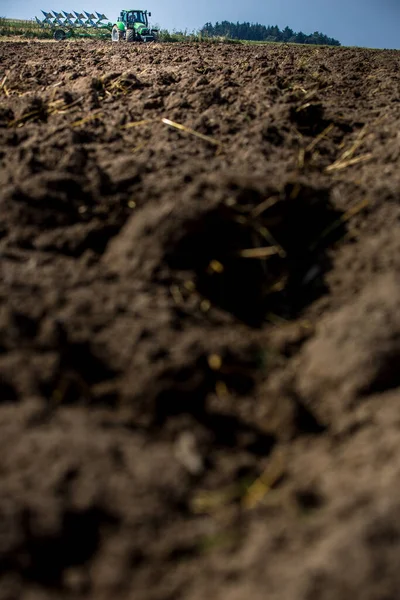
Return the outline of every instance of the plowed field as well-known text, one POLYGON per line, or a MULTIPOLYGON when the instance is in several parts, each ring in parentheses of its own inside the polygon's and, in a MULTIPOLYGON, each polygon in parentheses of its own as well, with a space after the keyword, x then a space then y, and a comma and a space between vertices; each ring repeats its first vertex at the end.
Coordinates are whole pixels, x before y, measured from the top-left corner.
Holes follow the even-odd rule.
POLYGON ((0 600, 110 599, 129 600, 386 600, 399 598, 400 577, 400 52, 274 45, 249 46, 222 44, 134 45, 88 42, 5 42, 0 44, 0 600))

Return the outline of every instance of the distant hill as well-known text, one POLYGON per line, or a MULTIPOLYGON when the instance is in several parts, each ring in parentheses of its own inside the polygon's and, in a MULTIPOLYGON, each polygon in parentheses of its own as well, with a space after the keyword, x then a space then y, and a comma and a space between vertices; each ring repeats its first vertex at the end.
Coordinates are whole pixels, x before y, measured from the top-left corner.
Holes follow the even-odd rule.
POLYGON ((266 26, 256 23, 235 23, 227 21, 216 22, 214 26, 211 22, 205 24, 200 31, 202 35, 212 37, 227 37, 233 39, 256 41, 285 42, 290 43, 313 44, 339 46, 341 45, 339 41, 335 39, 318 32, 308 35, 301 32, 294 32, 290 27, 280 30, 278 26, 266 26))

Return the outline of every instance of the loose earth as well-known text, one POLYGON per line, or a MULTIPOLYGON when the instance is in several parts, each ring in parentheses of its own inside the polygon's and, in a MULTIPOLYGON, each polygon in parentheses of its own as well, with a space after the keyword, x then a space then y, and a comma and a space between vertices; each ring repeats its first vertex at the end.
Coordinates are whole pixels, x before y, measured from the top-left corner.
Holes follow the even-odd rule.
POLYGON ((8 41, 0 44, 0 440, 0 600, 115 599, 138 600, 335 600, 385 600, 398 597, 400 536, 400 169, 400 52, 307 46, 212 44, 119 44, 79 41, 64 42, 8 41))

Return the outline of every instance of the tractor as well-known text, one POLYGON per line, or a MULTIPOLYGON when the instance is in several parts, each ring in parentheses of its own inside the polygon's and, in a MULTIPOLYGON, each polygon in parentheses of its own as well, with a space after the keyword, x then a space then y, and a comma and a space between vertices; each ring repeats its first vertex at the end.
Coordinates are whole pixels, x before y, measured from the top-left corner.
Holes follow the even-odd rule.
POLYGON ((131 9, 133 10, 122 10, 115 24, 113 26, 111 36, 113 42, 118 42, 122 41, 131 42, 137 41, 144 42, 154 42, 157 38, 158 30, 149 28, 148 17, 151 17, 151 13, 147 11, 131 9))

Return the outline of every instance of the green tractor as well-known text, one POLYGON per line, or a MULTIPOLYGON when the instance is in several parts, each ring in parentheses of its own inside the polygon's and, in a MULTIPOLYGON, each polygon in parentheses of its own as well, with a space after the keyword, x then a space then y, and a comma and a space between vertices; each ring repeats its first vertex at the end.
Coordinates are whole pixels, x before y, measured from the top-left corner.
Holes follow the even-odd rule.
POLYGON ((122 41, 131 42, 137 41, 144 42, 152 42, 157 40, 158 30, 149 28, 148 17, 151 17, 151 12, 140 10, 122 10, 116 24, 113 25, 111 37, 113 42, 118 42, 122 41))

